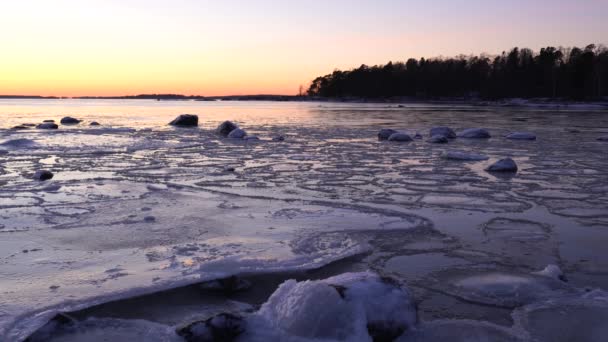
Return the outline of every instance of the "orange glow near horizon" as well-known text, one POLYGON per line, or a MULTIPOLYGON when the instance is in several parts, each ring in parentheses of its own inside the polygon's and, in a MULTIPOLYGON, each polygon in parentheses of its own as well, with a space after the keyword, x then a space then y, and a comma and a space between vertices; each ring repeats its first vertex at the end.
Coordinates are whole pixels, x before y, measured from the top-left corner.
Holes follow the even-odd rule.
POLYGON ((315 0, 306 2, 263 0, 242 1, 178 0, 87 0, 24 0, 4 3, 0 16, 0 95, 87 96, 113 96, 158 93, 175 93, 189 95, 296 94, 301 84, 305 87, 317 76, 324 75, 337 68, 343 69, 422 57, 451 56, 460 54, 497 53, 514 46, 537 48, 547 45, 583 46, 589 43, 606 43, 602 34, 608 31, 608 24, 600 14, 608 12, 608 5, 596 0, 582 0, 573 6, 571 2, 542 0, 534 3, 518 0, 518 6, 491 0, 481 4, 473 0, 467 5, 446 0, 430 0, 426 3, 391 0, 337 0, 330 2, 315 0))

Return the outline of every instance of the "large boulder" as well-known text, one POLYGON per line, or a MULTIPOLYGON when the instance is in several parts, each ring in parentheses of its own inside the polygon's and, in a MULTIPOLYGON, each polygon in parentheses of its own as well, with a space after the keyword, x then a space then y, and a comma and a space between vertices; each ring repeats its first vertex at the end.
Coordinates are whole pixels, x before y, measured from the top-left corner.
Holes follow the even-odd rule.
POLYGON ((36 126, 37 129, 58 129, 58 125, 52 122, 45 122, 36 126))
POLYGON ((399 132, 395 132, 397 133, 393 133, 388 139, 388 141, 401 142, 409 142, 413 140, 408 134, 399 132))
POLYGON ((220 135, 220 136, 227 137, 230 133, 231 132, 236 129, 239 128, 237 125, 230 121, 225 121, 219 125, 216 130, 216 133, 220 135))
POLYGON ((435 127, 431 128, 430 132, 430 136, 432 137, 437 135, 441 135, 444 136, 449 139, 452 139, 457 137, 456 133, 450 128, 449 127, 439 126, 440 127, 435 127))
POLYGON ((173 126, 186 127, 194 127, 198 126, 198 117, 197 115, 189 114, 181 114, 176 118, 172 121, 169 124, 173 126))
POLYGON ((229 133, 227 137, 231 139, 242 139, 246 137, 247 133, 243 130, 239 128, 236 128, 229 133))
POLYGON ((513 132, 505 136, 505 138, 513 140, 536 140, 536 135, 533 134, 528 132, 513 132))
POLYGON ((517 172, 518 168, 515 162, 510 158, 506 158, 500 160, 486 168, 485 170, 489 172, 517 172))
POLYGON ((381 140, 388 140, 391 135, 395 133, 397 133, 397 131, 392 129, 381 129, 378 134, 378 139, 381 140))
POLYGON ((82 121, 81 120, 68 116, 64 117, 60 120, 60 122, 61 124, 66 125, 73 125, 78 124, 82 121))
POLYGON ((471 129, 466 129, 462 131, 458 134, 458 137, 464 138, 475 139, 484 139, 491 138, 491 136, 487 129, 481 128, 469 128, 471 129))
POLYGON ((434 135, 429 139, 426 141, 430 143, 434 143, 441 144, 448 143, 448 139, 446 136, 439 134, 435 135, 434 135))

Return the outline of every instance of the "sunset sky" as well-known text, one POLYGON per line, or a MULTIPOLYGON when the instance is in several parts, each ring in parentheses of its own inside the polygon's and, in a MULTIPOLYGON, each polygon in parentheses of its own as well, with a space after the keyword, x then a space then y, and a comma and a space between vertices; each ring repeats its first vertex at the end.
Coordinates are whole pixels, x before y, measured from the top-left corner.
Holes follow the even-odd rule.
POLYGON ((365 64, 376 64, 416 57, 451 56, 461 54, 498 53, 513 46, 528 47, 536 50, 542 46, 584 46, 590 43, 608 43, 608 0, 484 0, 311 0, 307 1, 235 0, 210 1, 204 0, 21 0, 3 1, 0 7, 0 94, 26 94, 66 96, 97 95, 124 95, 144 93, 179 93, 191 95, 269 94, 295 94, 301 84, 306 86, 315 76, 326 74, 337 68, 350 68, 365 64))

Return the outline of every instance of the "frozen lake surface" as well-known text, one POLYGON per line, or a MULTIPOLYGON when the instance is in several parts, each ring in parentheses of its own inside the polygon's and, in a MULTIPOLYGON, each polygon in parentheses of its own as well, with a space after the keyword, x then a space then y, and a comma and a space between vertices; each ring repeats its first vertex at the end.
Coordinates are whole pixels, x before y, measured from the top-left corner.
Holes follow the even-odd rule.
MULTIPOLYGON (((79 326, 68 332, 57 332, 51 341, 101 340, 111 329, 113 338, 131 341, 145 331, 150 340, 179 341, 173 327, 222 312, 257 309, 284 279, 321 279, 347 272, 369 271, 391 277, 408 289, 417 306, 418 327, 403 334, 399 341, 440 341, 448 336, 465 341, 490 340, 594 341, 608 338, 603 318, 608 319, 608 231, 608 142, 596 140, 608 134, 608 111, 600 106, 504 107, 433 104, 351 104, 276 102, 190 102, 131 100, 0 100, 0 341, 22 341, 59 312, 81 312, 79 326), (264 288, 263 294, 229 300, 200 299, 196 307, 160 300, 158 296, 141 297, 150 310, 139 310, 118 301, 115 309, 89 307, 231 276, 253 277, 252 286, 264 288), (457 132, 470 127, 485 127, 493 137, 489 139, 455 139, 446 144, 427 143, 431 126, 449 126, 457 132), (84 120, 81 124, 52 130, 9 129, 18 125, 69 116, 84 120), (231 120, 261 141, 220 139, 213 130, 224 120, 231 120), (410 142, 377 141, 377 133, 383 127, 425 136, 410 142), (509 156, 519 165, 517 174, 502 175, 483 171, 490 164, 509 156), (174 128, 166 124, 181 113, 199 114, 199 128, 174 128), (443 155, 456 151, 487 156, 487 160, 452 160, 443 155), (537 140, 510 140, 503 137, 516 130, 535 133, 537 140), (50 169, 55 177, 43 182, 32 180, 35 170, 50 169), (560 280, 542 271, 548 265, 558 265, 565 275, 560 280), (585 328, 569 327, 565 314, 583 317, 585 328), (152 309, 162 304, 163 315, 152 309), (271 141, 281 134, 285 141, 271 141)), ((269 336, 254 331, 241 340, 263 340, 269 336)), ((310 341, 329 336, 292 336, 295 341, 310 341)), ((363 334, 347 338, 365 340, 363 334)), ((252 323, 265 315, 255 314, 252 323)))

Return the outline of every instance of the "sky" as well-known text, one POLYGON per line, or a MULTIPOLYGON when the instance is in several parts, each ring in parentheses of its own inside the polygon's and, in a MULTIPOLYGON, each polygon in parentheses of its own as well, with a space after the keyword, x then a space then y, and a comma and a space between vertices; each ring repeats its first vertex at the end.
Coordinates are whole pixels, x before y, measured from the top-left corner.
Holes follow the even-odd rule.
POLYGON ((364 64, 372 65, 415 58, 487 53, 497 54, 516 46, 537 50, 544 46, 585 46, 591 43, 608 45, 608 0, 416 0, 273 0, 14 0, 4 0, 0 5, 0 95, 87 96, 131 95, 145 93, 176 93, 189 95, 296 94, 300 85, 306 87, 314 77, 329 73, 336 69, 349 69, 364 64))

